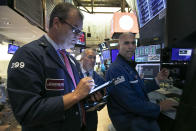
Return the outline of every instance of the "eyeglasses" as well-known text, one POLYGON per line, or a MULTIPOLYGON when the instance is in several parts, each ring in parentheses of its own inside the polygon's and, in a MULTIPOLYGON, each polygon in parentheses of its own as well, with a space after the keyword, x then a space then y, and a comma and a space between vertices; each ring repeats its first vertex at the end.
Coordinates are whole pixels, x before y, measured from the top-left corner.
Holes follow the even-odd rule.
POLYGON ((73 33, 78 35, 82 33, 82 31, 77 27, 70 24, 61 18, 59 16, 60 21, 68 25, 72 28, 72 31, 73 33))
POLYGON ((96 56, 93 56, 89 55, 88 58, 91 59, 96 59, 96 56))
POLYGON ((126 40, 123 44, 127 45, 130 44, 134 44, 135 46, 136 42, 137 41, 131 41, 133 42, 127 41, 126 40))

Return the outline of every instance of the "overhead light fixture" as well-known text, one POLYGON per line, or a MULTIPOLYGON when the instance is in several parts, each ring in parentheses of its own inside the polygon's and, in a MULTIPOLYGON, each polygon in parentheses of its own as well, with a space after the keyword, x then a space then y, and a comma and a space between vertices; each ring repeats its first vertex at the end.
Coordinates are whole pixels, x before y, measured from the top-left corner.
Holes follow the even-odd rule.
POLYGON ((8 45, 9 43, 5 41, 2 41, 3 46, 4 45, 8 45))
POLYGON ((110 47, 114 46, 118 46, 118 43, 110 43, 110 47))

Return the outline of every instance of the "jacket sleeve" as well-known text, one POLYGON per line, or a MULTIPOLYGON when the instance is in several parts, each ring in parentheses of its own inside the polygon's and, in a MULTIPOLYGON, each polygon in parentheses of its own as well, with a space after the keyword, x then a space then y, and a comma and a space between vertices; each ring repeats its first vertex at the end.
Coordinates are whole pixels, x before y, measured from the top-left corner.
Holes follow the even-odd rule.
POLYGON ((144 80, 144 90, 148 93, 152 91, 156 90, 160 88, 156 82, 154 78, 153 80, 144 80))
POLYGON ((143 99, 138 93, 135 88, 130 85, 127 72, 123 71, 123 69, 119 68, 110 68, 107 73, 106 75, 106 79, 109 80, 113 80, 111 79, 116 78, 119 76, 123 76, 125 79, 125 81, 121 83, 117 84, 114 85, 116 86, 112 86, 108 88, 108 92, 111 98, 110 100, 111 100, 117 104, 120 108, 122 108, 128 112, 133 113, 133 114, 145 117, 147 117, 155 119, 159 116, 160 110, 160 109, 159 105, 155 104, 143 99))
POLYGON ((45 83, 44 70, 43 65, 41 59, 41 55, 39 56, 37 51, 37 54, 31 51, 29 51, 30 49, 24 46, 17 51, 10 62, 9 66, 8 67, 8 92, 9 98, 14 114, 16 118, 19 122, 20 124, 28 126, 33 126, 41 124, 44 124, 63 119, 64 117, 64 109, 62 96, 48 97, 47 98, 44 94, 45 83))
MULTIPOLYGON (((106 81, 94 71, 94 77, 93 75, 95 82, 96 85, 101 85, 105 83, 106 81)), ((105 104, 103 105, 98 107, 97 110, 98 111, 102 110, 105 106, 105 104)), ((104 93, 103 92, 103 94, 104 94, 104 93)))

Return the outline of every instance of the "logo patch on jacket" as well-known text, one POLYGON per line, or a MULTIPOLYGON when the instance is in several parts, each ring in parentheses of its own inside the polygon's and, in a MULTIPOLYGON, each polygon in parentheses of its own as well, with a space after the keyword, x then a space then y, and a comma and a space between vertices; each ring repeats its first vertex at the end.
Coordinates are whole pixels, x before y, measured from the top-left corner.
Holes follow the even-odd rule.
POLYGON ((64 90, 64 79, 46 79, 45 88, 47 90, 64 90))
POLYGON ((120 76, 118 77, 117 77, 114 83, 116 85, 120 84, 121 83, 125 82, 125 80, 124 76, 120 76))

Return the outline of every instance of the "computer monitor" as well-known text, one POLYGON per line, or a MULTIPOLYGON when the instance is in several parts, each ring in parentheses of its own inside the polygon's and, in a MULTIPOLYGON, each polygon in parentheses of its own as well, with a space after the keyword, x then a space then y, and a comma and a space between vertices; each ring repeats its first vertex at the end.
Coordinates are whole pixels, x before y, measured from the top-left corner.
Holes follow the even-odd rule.
POLYGON ((80 36, 79 35, 79 39, 78 39, 76 44, 74 45, 77 47, 85 47, 86 45, 86 36, 85 32, 82 32, 80 36))
POLYGON ((190 61, 191 60, 192 50, 192 49, 178 48, 172 48, 172 55, 171 60, 174 61, 190 61))
POLYGON ((166 8, 166 0, 137 0, 138 13, 140 28, 141 28, 152 19, 157 15, 164 9, 166 8))
MULTIPOLYGON (((116 58, 119 53, 119 50, 117 49, 111 49, 111 62, 114 62, 116 58)), ((134 54, 131 59, 134 61, 134 59, 135 59, 134 54)))
POLYGON ((160 70, 160 64, 150 63, 152 64, 138 64, 136 65, 136 69, 139 75, 141 75, 142 74, 145 80, 146 79, 152 79, 157 76, 157 75, 160 70))
POLYGON ((156 45, 142 46, 136 48, 135 55, 135 61, 138 62, 160 62, 161 46, 160 44, 156 45))
POLYGON ((103 58, 103 60, 111 59, 110 58, 110 51, 108 50, 103 50, 101 54, 102 54, 103 58))
POLYGON ((8 47, 8 54, 13 54, 17 51, 15 50, 18 50, 19 46, 11 44, 9 44, 8 47))

